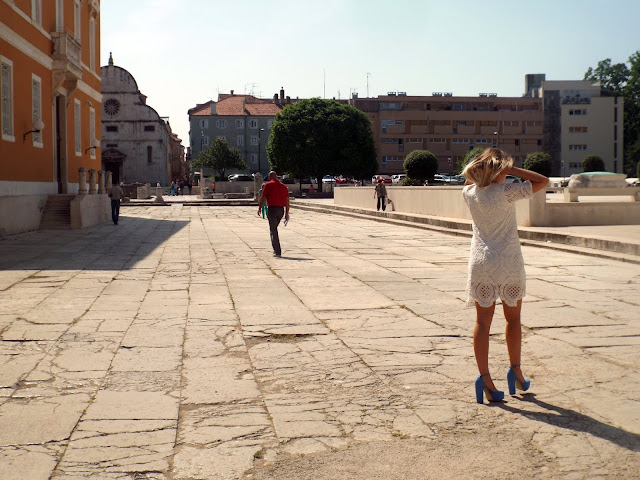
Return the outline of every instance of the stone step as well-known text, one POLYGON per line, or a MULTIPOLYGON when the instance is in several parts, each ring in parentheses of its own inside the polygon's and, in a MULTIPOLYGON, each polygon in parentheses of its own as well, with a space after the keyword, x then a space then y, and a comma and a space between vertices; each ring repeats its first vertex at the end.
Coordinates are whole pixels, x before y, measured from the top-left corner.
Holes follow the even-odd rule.
POLYGON ((40 224, 40 229, 71 229, 70 208, 70 202, 76 195, 50 195, 47 200, 47 203, 43 212, 40 224))

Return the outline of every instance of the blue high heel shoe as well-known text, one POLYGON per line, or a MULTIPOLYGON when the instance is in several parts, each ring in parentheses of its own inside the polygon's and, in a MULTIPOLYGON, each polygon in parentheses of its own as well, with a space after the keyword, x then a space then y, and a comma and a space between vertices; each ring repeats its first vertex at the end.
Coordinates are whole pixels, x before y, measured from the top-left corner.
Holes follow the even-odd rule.
POLYGON ((515 369, 520 367, 520 365, 515 365, 510 367, 507 374, 508 389, 510 395, 516 395, 516 388, 523 391, 527 391, 530 387, 530 379, 526 377, 522 383, 518 379, 514 370, 515 369))
POLYGON ((491 391, 487 388, 485 383, 482 377, 491 375, 489 373, 485 373, 478 376, 475 382, 476 397, 477 403, 484 404, 483 394, 486 394, 487 400, 491 402, 500 401, 504 399, 504 392, 496 390, 497 391, 491 391))

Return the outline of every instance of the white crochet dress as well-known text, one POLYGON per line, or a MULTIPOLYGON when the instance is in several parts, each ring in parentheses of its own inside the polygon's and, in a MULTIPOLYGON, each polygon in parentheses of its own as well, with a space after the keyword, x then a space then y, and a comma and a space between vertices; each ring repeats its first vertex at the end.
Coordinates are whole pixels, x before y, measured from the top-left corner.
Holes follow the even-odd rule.
POLYGON ((529 198, 533 195, 531 182, 502 184, 493 183, 484 188, 471 185, 464 186, 463 196, 470 210, 473 221, 473 234, 468 267, 469 271, 467 285, 467 306, 474 306, 476 301, 481 307, 489 307, 500 297, 505 304, 515 307, 519 299, 524 298, 526 291, 526 278, 518 234, 515 212, 515 201, 529 198))

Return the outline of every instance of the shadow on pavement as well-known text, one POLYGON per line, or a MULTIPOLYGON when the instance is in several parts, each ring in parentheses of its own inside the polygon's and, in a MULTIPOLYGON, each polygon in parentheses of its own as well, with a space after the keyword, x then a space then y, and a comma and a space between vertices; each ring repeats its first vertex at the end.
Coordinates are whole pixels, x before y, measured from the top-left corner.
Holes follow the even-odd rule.
MULTIPOLYGON (((502 403, 496 404, 498 407, 513 413, 518 413, 528 418, 562 428, 579 432, 585 432, 613 443, 619 446, 632 451, 640 451, 640 435, 628 432, 620 428, 609 425, 593 418, 575 411, 550 404, 536 398, 533 393, 525 394, 519 400, 523 403, 531 403, 547 411, 542 412, 538 411, 531 411, 513 407, 506 403, 502 403)), ((514 400, 518 397, 510 397, 514 400)))
POLYGON ((172 219, 168 220, 134 217, 128 217, 121 214, 119 225, 114 225, 111 221, 99 225, 77 230, 40 230, 10 236, 0 240, 0 270, 104 270, 127 269, 144 258, 182 229, 188 225, 188 221, 172 219))
POLYGON ((282 256, 279 258, 284 260, 303 261, 313 261, 313 259, 309 258, 304 258, 292 257, 282 256))

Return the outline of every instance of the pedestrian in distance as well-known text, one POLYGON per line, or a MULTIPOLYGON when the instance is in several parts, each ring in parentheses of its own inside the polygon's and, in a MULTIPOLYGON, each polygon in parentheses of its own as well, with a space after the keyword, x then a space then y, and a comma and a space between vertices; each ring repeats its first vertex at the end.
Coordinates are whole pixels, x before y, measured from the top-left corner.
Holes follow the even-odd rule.
POLYGON ((124 199, 124 194, 123 190, 119 184, 115 184, 109 189, 108 195, 111 200, 111 204, 112 220, 114 225, 118 225, 119 218, 120 204, 124 199))
POLYGON ((270 171, 268 178, 270 180, 262 185, 262 192, 260 196, 257 214, 260 216, 263 205, 266 203, 267 207, 267 218, 269 222, 270 234, 274 257, 281 257, 281 246, 279 241, 278 226, 283 217, 285 218, 285 226, 289 219, 289 211, 290 207, 289 198, 289 192, 287 187, 279 181, 275 171, 270 171))
POLYGON ((170 196, 175 196, 176 194, 176 185, 175 181, 172 181, 170 187, 170 196))
POLYGON ((381 207, 384 212, 386 209, 386 202, 387 192, 384 183, 383 179, 379 178, 375 187, 374 196, 375 199, 377 196, 377 210, 379 211, 381 207))
POLYGON ((474 329, 474 351, 479 373, 475 382, 476 402, 483 403, 483 393, 490 402, 504 399, 504 393, 496 388, 489 372, 488 358, 490 329, 497 299, 501 298, 506 324, 506 339, 510 364, 507 374, 508 392, 514 396, 517 389, 524 391, 530 388, 530 380, 524 376, 521 370, 521 312, 522 300, 526 292, 526 279, 523 259, 518 234, 515 211, 515 201, 532 198, 533 194, 545 188, 549 181, 547 177, 528 170, 513 167, 513 159, 500 149, 490 148, 474 158, 465 168, 463 174, 466 178, 466 185, 463 189, 463 197, 469 208, 473 222, 473 232, 468 266, 467 295, 467 305, 476 307, 476 321, 474 329), (507 174, 518 176, 526 181, 520 183, 504 183, 507 174))

